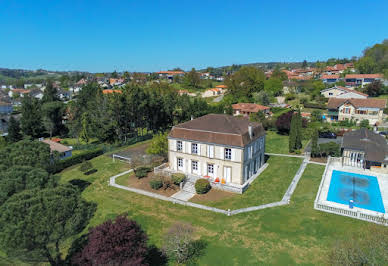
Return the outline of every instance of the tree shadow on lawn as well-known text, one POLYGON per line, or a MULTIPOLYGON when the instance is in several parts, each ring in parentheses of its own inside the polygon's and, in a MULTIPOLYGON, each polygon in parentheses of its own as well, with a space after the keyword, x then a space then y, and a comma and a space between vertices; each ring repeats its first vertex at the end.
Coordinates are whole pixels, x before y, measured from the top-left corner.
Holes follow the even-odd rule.
POLYGON ((146 260, 149 265, 153 265, 158 266, 167 265, 168 260, 165 254, 159 249, 154 245, 152 245, 148 248, 148 252, 146 260))
POLYGON ((74 179, 69 181, 70 184, 79 188, 81 192, 85 190, 85 189, 92 183, 85 180, 78 179, 74 179))

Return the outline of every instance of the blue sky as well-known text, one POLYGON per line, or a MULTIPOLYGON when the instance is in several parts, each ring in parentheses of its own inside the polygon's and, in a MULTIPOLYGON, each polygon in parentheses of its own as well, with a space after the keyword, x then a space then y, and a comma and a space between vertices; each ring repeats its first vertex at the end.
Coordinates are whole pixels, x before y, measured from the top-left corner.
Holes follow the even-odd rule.
POLYGON ((184 69, 258 62, 280 61, 325 60, 331 57, 344 57, 359 56, 364 48, 388 38, 388 0, 360 1, 355 0, 319 1, 256 1, 176 0, 164 1, 128 0, 124 1, 74 0, 57 1, 51 0, 0 0, 0 67, 34 69, 40 68, 52 70, 79 70, 95 72, 108 71, 157 71, 180 67, 184 69))

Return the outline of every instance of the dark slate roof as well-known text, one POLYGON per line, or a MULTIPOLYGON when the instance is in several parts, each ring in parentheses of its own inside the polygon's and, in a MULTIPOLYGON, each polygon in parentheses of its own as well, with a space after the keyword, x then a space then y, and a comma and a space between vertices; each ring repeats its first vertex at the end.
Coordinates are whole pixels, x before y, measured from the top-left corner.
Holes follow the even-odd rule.
POLYGON ((250 122, 247 118, 230 116, 231 115, 217 114, 209 114, 193 120, 174 126, 169 135, 170 138, 184 139, 202 142, 243 147, 261 136, 265 135, 265 131, 261 123, 256 123, 250 122), (253 138, 249 137, 248 126, 252 126, 253 138))
POLYGON ((343 139, 342 148, 349 149, 364 151, 365 153, 365 159, 368 161, 378 162, 382 162, 386 161, 385 159, 388 154, 388 146, 385 137, 382 136, 367 129, 363 128, 358 130, 345 133, 343 139))

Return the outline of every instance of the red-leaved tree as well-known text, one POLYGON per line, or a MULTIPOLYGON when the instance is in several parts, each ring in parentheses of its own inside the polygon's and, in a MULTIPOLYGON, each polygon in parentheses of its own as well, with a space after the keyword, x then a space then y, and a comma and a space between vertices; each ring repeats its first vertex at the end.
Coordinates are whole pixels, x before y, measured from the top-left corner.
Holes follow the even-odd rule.
POLYGON ((125 216, 118 216, 114 221, 110 220, 92 229, 89 234, 87 243, 79 253, 76 253, 72 259, 72 264, 77 265, 147 265, 146 258, 148 253, 147 242, 147 236, 136 222, 132 220, 128 220, 125 216))

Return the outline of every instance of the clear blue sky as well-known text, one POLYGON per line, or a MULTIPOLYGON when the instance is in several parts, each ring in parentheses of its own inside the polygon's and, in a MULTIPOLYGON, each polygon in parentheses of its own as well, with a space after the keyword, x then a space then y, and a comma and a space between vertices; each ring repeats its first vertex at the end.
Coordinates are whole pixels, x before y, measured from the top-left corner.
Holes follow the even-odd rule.
POLYGON ((364 48, 388 38, 388 0, 363 1, 353 0, 320 1, 316 0, 302 1, 260 1, 172 0, 168 1, 126 0, 121 1, 73 0, 56 1, 52 0, 0 0, 0 67, 34 69, 40 68, 52 70, 81 70, 94 72, 107 71, 156 71, 179 67, 184 69, 258 62, 281 61, 324 60, 331 57, 344 57, 359 56, 364 48))

